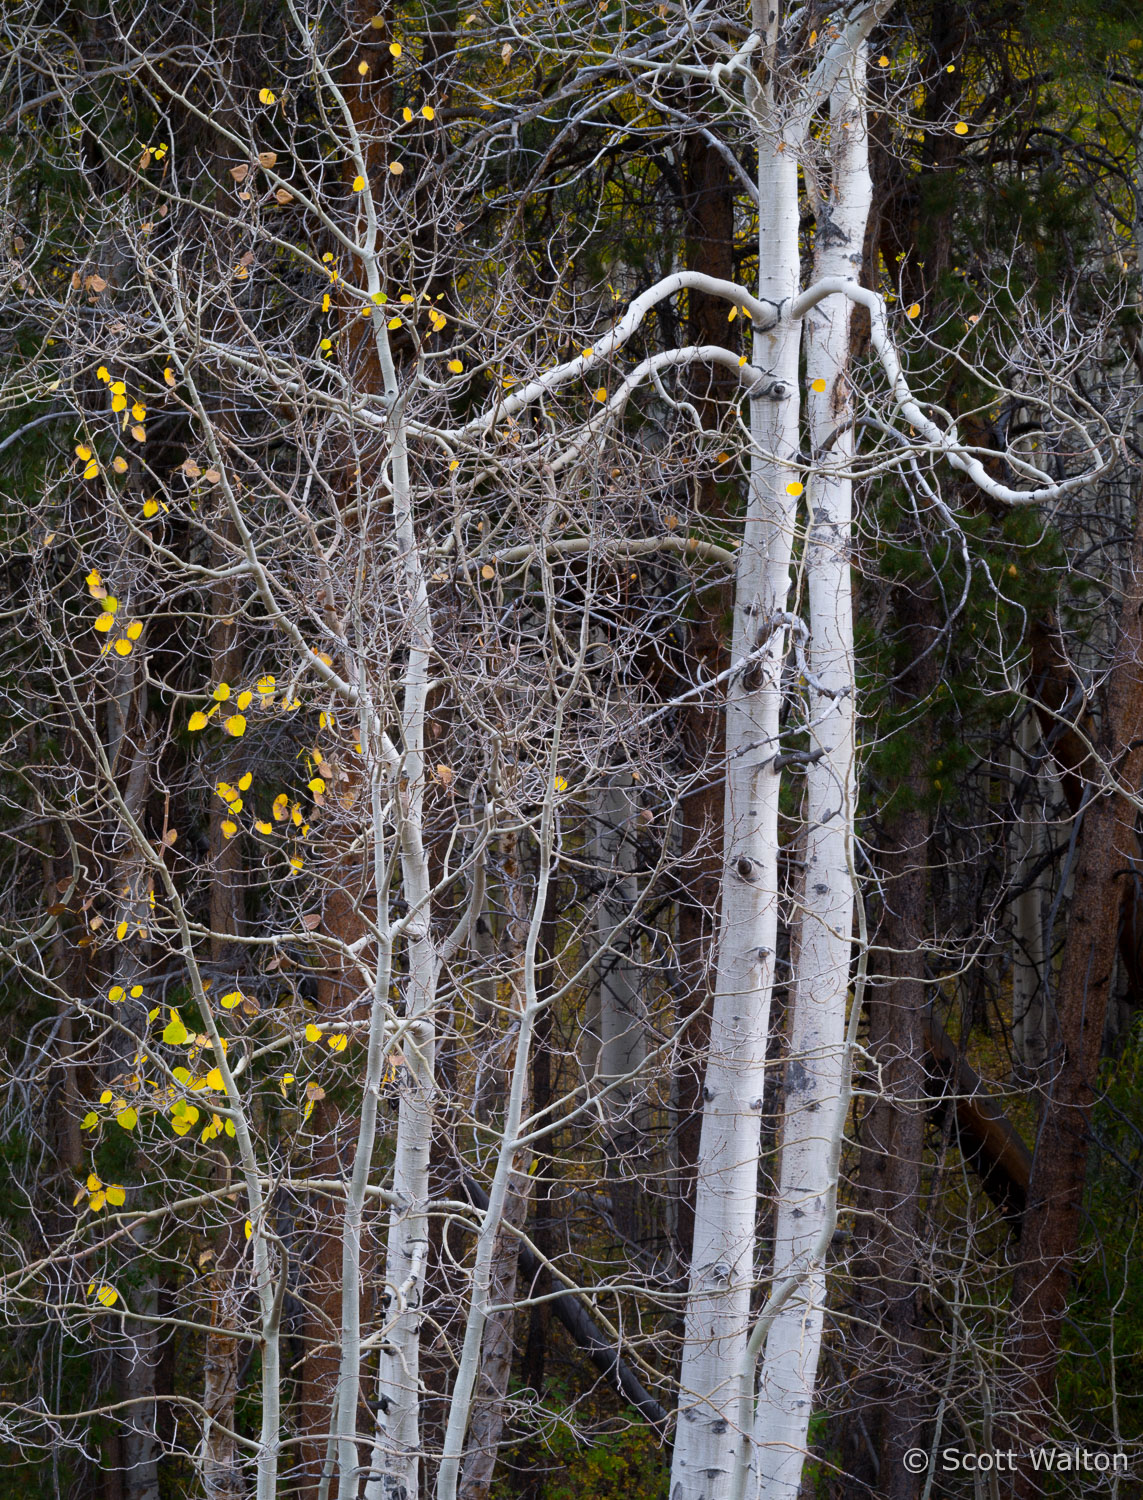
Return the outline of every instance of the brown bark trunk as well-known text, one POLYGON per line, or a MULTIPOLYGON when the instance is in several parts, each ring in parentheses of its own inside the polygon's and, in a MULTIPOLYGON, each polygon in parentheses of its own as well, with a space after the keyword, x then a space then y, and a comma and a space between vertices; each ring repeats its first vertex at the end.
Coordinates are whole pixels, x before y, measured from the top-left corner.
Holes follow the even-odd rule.
MULTIPOLYGON (((1071 1264, 1079 1243, 1087 1163, 1089 1127, 1115 957, 1125 874, 1137 857, 1136 812, 1130 797, 1143 781, 1143 506, 1139 508, 1132 548, 1130 580, 1121 608, 1118 646, 1112 667, 1097 763, 1087 765, 1089 799, 1078 835, 1074 889, 1055 1000, 1055 1018, 1043 1107, 1020 1243, 1021 1260, 1014 1277, 1008 1351, 1018 1377, 1011 1404, 1010 1427, 1027 1446, 1044 1434, 1050 1422, 1062 1324, 1067 1305, 1071 1264), (1102 790, 1106 766, 1114 780, 1113 790, 1102 790)), ((1020 1474, 1013 1489, 1021 1497, 1035 1492, 1034 1475, 1020 1474)))
MULTIPOLYGON (((903 808, 887 819, 884 834, 884 913, 878 941, 885 956, 884 976, 871 987, 868 1048, 879 1065, 882 1091, 861 1120, 855 1225, 856 1255, 853 1267, 857 1319, 854 1328, 858 1410, 846 1425, 847 1471, 887 1500, 913 1500, 919 1483, 901 1464, 901 1454, 914 1443, 921 1416, 917 1395, 921 1348, 916 1271, 926 1090, 925 1019, 928 997, 925 968, 931 824, 926 743, 921 719, 907 731, 914 737, 914 755, 899 797, 903 808)), ((902 588, 898 610, 907 655, 914 661, 897 685, 897 704, 925 704, 936 683, 935 653, 924 654, 933 643, 936 624, 930 595, 902 588)))

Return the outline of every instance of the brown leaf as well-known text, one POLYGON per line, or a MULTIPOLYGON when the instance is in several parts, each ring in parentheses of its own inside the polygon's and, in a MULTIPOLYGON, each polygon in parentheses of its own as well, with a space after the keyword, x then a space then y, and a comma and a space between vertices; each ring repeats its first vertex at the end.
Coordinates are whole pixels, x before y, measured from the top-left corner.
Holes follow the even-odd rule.
POLYGON ((104 278, 98 275, 94 275, 87 279, 87 285, 91 291, 97 294, 101 293, 106 290, 108 283, 104 278))
POLYGON ((284 206, 293 201, 293 195, 284 189, 280 188, 275 193, 275 198, 278 204, 284 206))
POLYGON ((276 152, 270 150, 266 150, 258 153, 258 161, 261 167, 268 170, 273 168, 276 164, 278 158, 276 152))
POLYGON ((244 996, 241 1008, 244 1015, 252 1017, 260 1014, 260 1007, 257 1001, 251 997, 244 996))
POLYGON ((325 1097, 325 1091, 320 1085, 312 1082, 306 1084, 305 1091, 306 1097, 311 1100, 318 1101, 325 1097))
POLYGON ((192 479, 200 477, 202 472, 196 461, 192 458, 187 458, 180 467, 186 476, 192 479))
POLYGON ((230 175, 236 183, 240 183, 244 181, 248 175, 249 171, 249 165, 244 163, 230 168, 230 175))
POLYGON ((315 931, 321 924, 321 916, 317 913, 308 913, 302 917, 302 925, 308 931, 315 931))
POLYGON ((217 484, 221 478, 220 472, 213 468, 209 468, 205 473, 204 477, 212 484, 217 484))

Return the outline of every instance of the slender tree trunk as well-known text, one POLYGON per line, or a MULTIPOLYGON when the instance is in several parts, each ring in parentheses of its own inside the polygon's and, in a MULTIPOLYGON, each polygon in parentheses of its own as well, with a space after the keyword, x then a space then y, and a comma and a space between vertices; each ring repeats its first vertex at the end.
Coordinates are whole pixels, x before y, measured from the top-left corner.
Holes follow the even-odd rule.
MULTIPOLYGON (((806 321, 807 408, 814 469, 809 488, 805 567, 810 611, 810 751, 817 758, 807 767, 804 877, 789 1040, 773 1265, 774 1285, 804 1268, 804 1280, 773 1320, 764 1350, 754 1435, 761 1492, 770 1500, 794 1500, 799 1490, 812 1410, 825 1307, 825 1264, 818 1248, 834 1208, 839 1099, 845 1086, 847 997, 851 964, 854 891, 851 870, 855 795, 855 694, 851 576, 853 412, 849 383, 851 304, 841 296, 822 303, 806 321)), ((832 187, 818 214, 816 274, 859 280, 871 194, 864 106, 864 49, 859 50, 831 102, 832 187)))
MULTIPOLYGON (((733 658, 762 653, 728 684, 726 703, 726 776, 723 829, 724 859, 716 971, 697 1169, 694 1234, 680 1375, 679 1414, 671 1477, 672 1500, 721 1500, 730 1490, 738 1444, 750 1438, 733 1432, 753 1289, 758 1158, 778 912, 778 739, 794 502, 788 488, 797 480, 799 325, 785 318, 767 332, 755 331, 754 362, 773 376, 768 395, 750 401, 751 464, 748 503, 735 587, 733 658)), ((759 134, 760 296, 781 306, 796 294, 799 280, 797 144, 759 134)))
POLYGON ((1031 709, 1021 717, 1011 763, 1014 786, 1027 778, 1030 783, 1028 792, 1021 802, 1012 835, 1012 878, 1020 889, 1014 901, 1012 972, 1013 1045, 1025 1076, 1039 1079, 1046 1058, 1048 1034, 1047 1023, 1043 877, 1035 874, 1035 867, 1047 846, 1042 792, 1043 782, 1038 766, 1039 733, 1035 715, 1031 709))

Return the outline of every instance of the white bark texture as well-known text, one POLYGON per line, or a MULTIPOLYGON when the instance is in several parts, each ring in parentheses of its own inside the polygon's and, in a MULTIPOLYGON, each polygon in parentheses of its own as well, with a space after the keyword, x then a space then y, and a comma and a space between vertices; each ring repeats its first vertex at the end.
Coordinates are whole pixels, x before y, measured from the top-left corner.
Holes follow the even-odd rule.
MULTIPOLYGON (((851 569, 853 417, 849 380, 851 303, 838 296, 822 303, 806 318, 808 425, 814 466, 809 485, 805 568, 810 612, 810 750, 819 755, 806 772, 806 852, 786 1079, 773 1267, 775 1284, 805 1266, 804 1279, 773 1320, 765 1348, 754 1431, 759 1492, 767 1500, 795 1500, 800 1487, 822 1335, 825 1301, 825 1266, 818 1254, 825 1219, 832 1213, 833 1176, 843 1077, 854 896, 850 868, 855 792, 855 711, 851 569)), ((864 58, 860 48, 831 98, 831 185, 818 214, 816 275, 859 278, 872 193, 863 98, 864 58)))

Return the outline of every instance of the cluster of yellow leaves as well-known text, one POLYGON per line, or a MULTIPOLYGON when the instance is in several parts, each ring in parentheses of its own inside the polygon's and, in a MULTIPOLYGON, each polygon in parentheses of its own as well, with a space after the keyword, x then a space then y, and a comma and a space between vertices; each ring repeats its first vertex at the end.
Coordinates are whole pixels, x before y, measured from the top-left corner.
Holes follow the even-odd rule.
MULTIPOLYGON (((241 738, 247 728, 246 710, 253 704, 256 695, 261 709, 270 709, 274 704, 277 680, 271 675, 262 675, 252 687, 235 692, 227 682, 221 682, 212 691, 213 706, 207 711, 195 710, 188 720, 188 729, 193 732, 203 730, 212 718, 223 710, 224 705, 234 708, 234 712, 228 713, 223 722, 224 731, 233 738, 241 738)), ((283 711, 292 711, 300 707, 300 699, 289 701, 284 696, 280 706, 283 711)))
POLYGON ((94 1213, 101 1211, 107 1204, 113 1207, 123 1206, 125 1202, 125 1190, 122 1186, 114 1184, 104 1184, 96 1174, 92 1173, 87 1177, 85 1185, 80 1187, 73 1200, 73 1207, 78 1205, 86 1196, 88 1200, 87 1210, 94 1213))
POLYGON ((104 652, 112 649, 121 657, 129 656, 135 643, 143 632, 143 623, 136 619, 121 626, 118 617, 118 600, 107 592, 98 570, 92 568, 85 580, 91 597, 100 602, 100 611, 94 622, 94 629, 101 634, 109 634, 118 627, 123 631, 114 641, 105 645, 104 652))
MULTIPOLYGON (((132 438, 139 443, 146 441, 146 431, 143 425, 146 415, 146 406, 138 399, 129 405, 129 399, 126 385, 122 380, 113 380, 106 366, 101 365, 96 372, 97 378, 108 386, 111 396, 111 412, 122 415, 122 430, 127 430, 129 424, 132 438)), ((117 472, 125 472, 127 465, 125 460, 117 459, 112 463, 117 472)))

